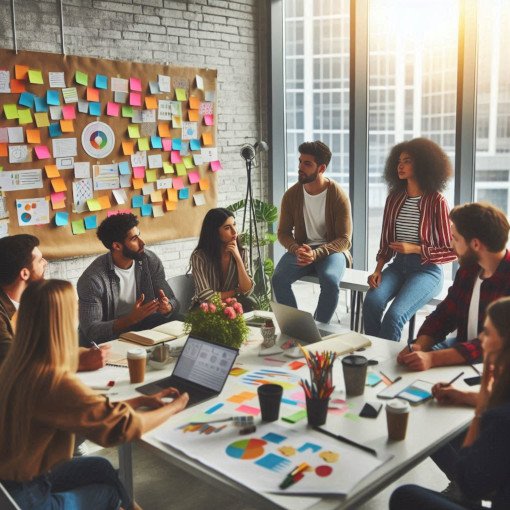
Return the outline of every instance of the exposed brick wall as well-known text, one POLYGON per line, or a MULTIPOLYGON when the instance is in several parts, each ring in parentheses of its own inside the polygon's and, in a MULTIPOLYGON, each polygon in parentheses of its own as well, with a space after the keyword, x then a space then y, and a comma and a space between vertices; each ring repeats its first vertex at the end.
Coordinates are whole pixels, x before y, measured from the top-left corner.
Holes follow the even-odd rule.
MULTIPOLYGON (((253 143, 262 136, 267 138, 266 113, 262 112, 266 104, 265 68, 259 73, 260 62, 265 60, 267 35, 266 4, 265 0, 171 0, 62 0, 63 6, 65 51, 69 54, 102 58, 214 68, 218 70, 217 123, 217 144, 224 169, 218 176, 218 205, 224 206, 244 198, 246 183, 244 163, 238 154, 242 143, 253 143)), ((61 53, 59 0, 15 0, 18 49, 61 53)), ((185 272, 196 239, 183 239, 150 246, 163 260, 167 277, 185 272)), ((47 276, 68 279, 74 283, 94 257, 82 257, 51 262, 47 276)), ((0 0, 0 48, 13 48, 13 41, 10 0, 0 0)), ((267 199, 267 178, 266 157, 261 167, 253 170, 254 197, 267 199)))

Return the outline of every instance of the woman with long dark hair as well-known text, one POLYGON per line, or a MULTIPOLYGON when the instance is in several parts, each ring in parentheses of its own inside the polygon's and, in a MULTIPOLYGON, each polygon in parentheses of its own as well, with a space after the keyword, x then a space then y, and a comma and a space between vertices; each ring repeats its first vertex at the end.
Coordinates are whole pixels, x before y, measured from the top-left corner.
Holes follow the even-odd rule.
POLYGON ((441 265, 453 261, 456 257, 450 246, 451 239, 448 204, 442 193, 451 174, 451 165, 447 156, 437 144, 425 138, 419 138, 400 143, 392 148, 385 165, 384 177, 388 185, 389 193, 384 210, 382 231, 376 269, 368 278, 369 290, 364 301, 363 316, 365 333, 399 342, 403 327, 414 314, 440 292, 443 284, 443 273, 441 265), (392 299, 393 301, 384 315, 385 308, 392 299), (383 271, 383 266, 392 261, 383 271))
POLYGON ((253 289, 254 283, 248 273, 246 255, 246 250, 241 246, 236 227, 234 213, 224 208, 215 208, 208 211, 203 221, 198 244, 191 256, 190 265, 195 284, 195 294, 193 300, 193 305, 206 301, 211 298, 214 293, 219 293, 222 300, 238 296, 243 304, 246 312, 246 301, 243 297, 249 296, 253 289))

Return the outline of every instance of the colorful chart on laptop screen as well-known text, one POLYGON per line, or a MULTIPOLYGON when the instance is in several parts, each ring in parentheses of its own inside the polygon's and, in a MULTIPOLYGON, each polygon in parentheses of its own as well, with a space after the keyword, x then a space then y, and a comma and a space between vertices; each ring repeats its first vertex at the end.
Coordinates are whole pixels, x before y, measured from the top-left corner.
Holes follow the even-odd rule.
POLYGON ((115 143, 115 136, 113 131, 110 126, 102 122, 92 122, 85 127, 82 133, 82 144, 83 148, 88 155, 98 159, 107 157, 113 150, 115 143))

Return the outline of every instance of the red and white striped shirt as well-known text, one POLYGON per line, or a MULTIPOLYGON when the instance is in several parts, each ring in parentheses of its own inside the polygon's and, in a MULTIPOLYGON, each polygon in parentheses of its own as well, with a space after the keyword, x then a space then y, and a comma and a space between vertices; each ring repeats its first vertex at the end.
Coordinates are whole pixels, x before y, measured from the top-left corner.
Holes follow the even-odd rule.
MULTIPOLYGON (((430 263, 443 264, 453 261, 457 258, 453 250, 450 246, 451 238, 449 215, 449 208, 445 198, 439 191, 429 194, 424 194, 419 204, 420 216, 419 235, 420 239, 422 264, 430 263)), ((386 263, 395 255, 395 251, 390 248, 389 244, 396 241, 396 219, 408 196, 406 191, 391 193, 387 198, 384 211, 380 245, 376 260, 383 259, 386 263)))

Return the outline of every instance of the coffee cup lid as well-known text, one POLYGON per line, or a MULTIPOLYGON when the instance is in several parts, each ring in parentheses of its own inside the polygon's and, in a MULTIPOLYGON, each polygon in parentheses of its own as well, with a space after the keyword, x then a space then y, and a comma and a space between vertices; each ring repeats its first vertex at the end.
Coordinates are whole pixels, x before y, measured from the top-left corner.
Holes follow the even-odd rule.
POLYGON ((386 407, 387 411, 396 414, 402 414, 407 413, 410 411, 410 407, 409 403, 403 400, 399 399, 395 399, 390 401, 386 404, 386 407))
POLYGON ((145 349, 141 348, 134 348, 127 351, 127 357, 131 359, 140 359, 145 358, 147 357, 147 353, 145 349))
POLYGON ((354 366, 363 366, 367 364, 368 363, 368 359, 366 357, 358 355, 351 355, 344 357, 342 360, 342 364, 354 366))

